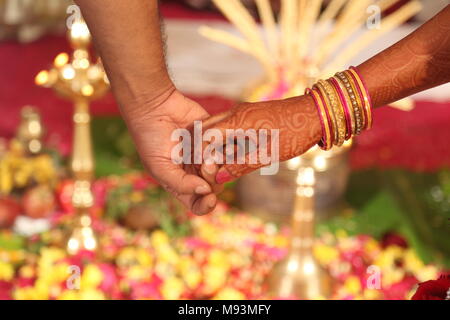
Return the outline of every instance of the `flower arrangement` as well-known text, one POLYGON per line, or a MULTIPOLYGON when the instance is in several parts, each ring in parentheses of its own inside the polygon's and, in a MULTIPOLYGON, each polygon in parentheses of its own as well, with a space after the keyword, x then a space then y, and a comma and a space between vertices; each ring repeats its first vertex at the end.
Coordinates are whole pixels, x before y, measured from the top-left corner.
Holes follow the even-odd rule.
MULTIPOLYGON (((98 235, 98 252, 81 252, 74 256, 68 255, 64 248, 64 231, 67 227, 70 213, 56 213, 52 219, 53 227, 47 231, 28 237, 21 237, 8 230, 0 231, 0 298, 5 299, 249 299, 272 298, 266 296, 265 280, 273 265, 286 255, 289 229, 281 228, 244 213, 232 211, 224 202, 212 215, 201 217, 188 216, 191 232, 175 238, 159 227, 152 230, 132 230, 117 221, 104 219, 110 191, 131 183, 136 189, 156 188, 145 176, 133 174, 120 177, 111 177, 99 180, 94 186, 97 202, 95 211, 94 228, 98 235)), ((336 281, 334 299, 410 299, 417 283, 439 277, 438 266, 424 265, 412 249, 408 248, 403 240, 391 236, 381 241, 365 235, 349 236, 342 231, 334 233, 323 233, 315 249, 316 258, 333 276, 336 281), (379 286, 370 278, 377 275, 370 271, 374 265, 379 272, 379 286)))

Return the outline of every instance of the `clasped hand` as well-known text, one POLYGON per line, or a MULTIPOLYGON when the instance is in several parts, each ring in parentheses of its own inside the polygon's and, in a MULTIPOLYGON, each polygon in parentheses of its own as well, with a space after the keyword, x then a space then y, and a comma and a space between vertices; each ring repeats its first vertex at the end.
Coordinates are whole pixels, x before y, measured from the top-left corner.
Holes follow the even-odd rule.
MULTIPOLYGON (((283 100, 254 103, 243 103, 224 113, 212 117, 197 103, 184 96, 175 89, 164 102, 155 107, 148 108, 146 112, 129 118, 127 122, 135 142, 142 161, 148 171, 167 191, 171 193, 190 210, 197 215, 202 215, 210 212, 215 208, 217 201, 217 194, 223 190, 223 183, 249 173, 267 164, 259 161, 250 164, 247 160, 244 164, 230 163, 223 164, 216 161, 204 161, 197 165, 189 163, 176 164, 172 158, 172 150, 180 142, 172 141, 172 133, 177 129, 187 129, 192 130, 193 122, 199 120, 203 121, 203 130, 216 129, 225 137, 228 130, 232 129, 236 130, 241 129, 245 131, 251 129, 257 132, 264 128, 267 132, 278 132, 278 147, 279 161, 283 161, 299 155, 305 152, 321 138, 321 129, 318 117, 313 102, 306 96, 283 100)), ((203 143, 203 151, 211 143, 223 143, 223 150, 231 150, 236 153, 236 148, 229 149, 225 146, 235 141, 229 141, 219 142, 214 140, 209 143, 203 143)), ((256 144, 256 152, 262 145, 256 144)), ((223 156, 230 157, 230 153, 223 156)))

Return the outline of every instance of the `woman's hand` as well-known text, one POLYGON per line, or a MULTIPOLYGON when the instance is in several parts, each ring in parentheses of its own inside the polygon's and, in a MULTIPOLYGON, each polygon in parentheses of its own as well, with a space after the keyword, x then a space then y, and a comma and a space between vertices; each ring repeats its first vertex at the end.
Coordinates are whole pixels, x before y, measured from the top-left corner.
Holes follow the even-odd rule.
MULTIPOLYGON (((284 100, 253 103, 245 103, 237 106, 229 111, 210 118, 202 124, 205 129, 216 129, 221 131, 223 137, 226 137, 226 129, 241 129, 245 130, 254 129, 259 134, 260 129, 266 129, 269 136, 267 139, 270 145, 271 137, 271 130, 278 130, 279 136, 279 141, 277 145, 271 145, 266 147, 269 158, 274 152, 274 147, 278 148, 279 161, 284 161, 304 153, 319 141, 322 135, 320 122, 318 114, 312 98, 308 96, 301 96, 284 100)), ((216 181, 221 184, 251 172, 266 165, 261 162, 259 156, 257 164, 249 164, 249 153, 244 164, 226 164, 222 165, 216 177, 216 181)), ((257 141, 256 145, 258 152, 261 152, 261 141, 257 141)), ((234 153, 238 153, 236 147, 233 147, 234 153)), ((227 143, 234 143, 231 140, 227 143)))
POLYGON ((127 113, 124 117, 135 142, 142 161, 148 171, 165 189, 171 193, 194 213, 200 215, 205 214, 213 210, 217 202, 217 198, 214 192, 221 192, 221 186, 215 184, 215 175, 218 169, 216 165, 202 166, 202 173, 192 165, 176 165, 171 158, 172 149, 179 142, 171 141, 172 132, 177 129, 189 129, 195 120, 202 120, 208 118, 209 114, 198 104, 184 96, 174 89, 156 105, 153 99, 151 105, 144 105, 140 108, 134 108, 135 112, 127 113))

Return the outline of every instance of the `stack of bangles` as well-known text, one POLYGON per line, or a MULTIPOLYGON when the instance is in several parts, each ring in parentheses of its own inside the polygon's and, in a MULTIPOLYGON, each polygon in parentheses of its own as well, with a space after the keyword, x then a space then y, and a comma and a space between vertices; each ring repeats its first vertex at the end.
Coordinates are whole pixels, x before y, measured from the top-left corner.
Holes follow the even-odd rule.
POLYGON ((351 67, 347 70, 342 72, 338 72, 335 76, 327 80, 320 80, 310 89, 306 89, 305 93, 311 96, 314 101, 318 111, 322 127, 322 138, 318 144, 321 149, 328 150, 334 145, 341 146, 354 135, 358 135, 364 130, 372 128, 372 115, 371 113, 372 105, 368 91, 355 67, 351 67))

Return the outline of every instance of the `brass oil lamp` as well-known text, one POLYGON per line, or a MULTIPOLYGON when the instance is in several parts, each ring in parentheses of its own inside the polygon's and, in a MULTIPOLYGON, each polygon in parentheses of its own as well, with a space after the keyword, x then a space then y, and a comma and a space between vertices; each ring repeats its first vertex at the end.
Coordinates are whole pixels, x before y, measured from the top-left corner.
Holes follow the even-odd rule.
POLYGON ((92 223, 89 211, 93 204, 94 198, 91 189, 91 183, 94 171, 94 162, 91 137, 89 105, 91 101, 101 98, 108 90, 109 84, 100 61, 93 63, 88 50, 91 40, 89 31, 84 21, 78 20, 72 26, 68 34, 69 41, 73 49, 71 57, 66 53, 61 53, 55 58, 53 67, 49 70, 41 71, 35 78, 36 84, 44 87, 51 88, 59 95, 65 99, 72 101, 74 108, 73 121, 74 125, 73 146, 70 166, 74 181, 74 189, 72 197, 72 203, 76 213, 76 219, 74 227, 67 243, 67 249, 70 254, 75 254, 81 250, 94 251, 97 247, 97 241, 92 228, 92 223))

